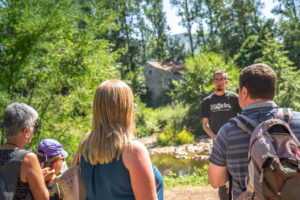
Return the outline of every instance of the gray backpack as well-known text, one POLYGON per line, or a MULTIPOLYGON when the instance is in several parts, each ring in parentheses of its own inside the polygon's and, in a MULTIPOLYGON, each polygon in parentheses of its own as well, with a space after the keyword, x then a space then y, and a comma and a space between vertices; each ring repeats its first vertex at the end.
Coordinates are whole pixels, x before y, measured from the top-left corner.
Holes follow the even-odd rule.
POLYGON ((233 121, 242 129, 251 135, 249 146, 249 150, 248 157, 249 161, 248 168, 248 175, 246 179, 247 190, 237 197, 237 200, 246 200, 250 199, 257 200, 300 200, 300 143, 290 128, 289 124, 292 118, 293 113, 292 109, 283 108, 279 108, 276 117, 262 122, 260 124, 244 115, 239 116, 231 119, 233 121))
MULTIPOLYGON (((13 200, 14 196, 16 192, 16 188, 22 162, 27 153, 30 153, 30 151, 22 150, 17 150, 17 151, 14 157, 8 161, 5 165, 0 166, 0 200, 13 200)), ((29 193, 26 198, 26 200, 28 200, 33 199, 30 192, 29 193)))

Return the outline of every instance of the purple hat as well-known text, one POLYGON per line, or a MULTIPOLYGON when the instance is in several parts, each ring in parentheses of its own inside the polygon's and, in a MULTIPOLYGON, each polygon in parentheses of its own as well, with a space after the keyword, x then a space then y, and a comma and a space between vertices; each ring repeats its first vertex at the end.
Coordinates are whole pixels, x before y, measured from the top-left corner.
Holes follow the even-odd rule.
POLYGON ((38 147, 38 154, 46 157, 46 161, 48 156, 54 156, 60 154, 65 158, 68 157, 68 153, 64 150, 63 150, 62 146, 57 140, 51 139, 45 139, 41 141, 38 147))

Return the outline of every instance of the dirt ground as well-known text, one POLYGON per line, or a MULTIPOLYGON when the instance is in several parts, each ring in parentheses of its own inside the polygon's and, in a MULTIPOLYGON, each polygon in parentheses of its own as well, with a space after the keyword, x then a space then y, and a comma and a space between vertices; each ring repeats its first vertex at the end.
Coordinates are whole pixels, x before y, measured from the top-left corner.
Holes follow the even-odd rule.
POLYGON ((189 186, 177 186, 177 187, 165 189, 164 194, 164 199, 167 200, 218 200, 218 196, 217 189, 215 189, 210 186, 197 186, 193 187, 189 186))

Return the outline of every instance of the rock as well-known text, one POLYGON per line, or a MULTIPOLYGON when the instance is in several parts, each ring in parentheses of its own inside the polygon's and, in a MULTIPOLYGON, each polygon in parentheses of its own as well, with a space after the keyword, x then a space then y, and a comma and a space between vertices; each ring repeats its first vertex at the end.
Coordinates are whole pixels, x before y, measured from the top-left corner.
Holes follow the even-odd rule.
POLYGON ((150 154, 158 154, 156 153, 163 154, 171 154, 175 155, 176 158, 181 159, 186 159, 190 158, 195 159, 208 159, 209 156, 211 152, 212 146, 213 144, 212 139, 205 137, 197 138, 196 140, 197 142, 193 144, 186 144, 177 146, 165 147, 160 147, 156 148, 148 143, 153 144, 156 142, 152 139, 155 137, 151 137, 151 141, 149 138, 147 139, 144 138, 138 139, 146 145, 150 154), (148 141, 150 140, 151 142, 148 141))

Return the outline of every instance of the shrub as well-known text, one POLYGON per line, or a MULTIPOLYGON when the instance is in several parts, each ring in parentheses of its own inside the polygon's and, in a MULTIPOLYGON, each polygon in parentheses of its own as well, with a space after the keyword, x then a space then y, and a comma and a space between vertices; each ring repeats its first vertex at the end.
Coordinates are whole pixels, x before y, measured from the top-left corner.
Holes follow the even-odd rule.
POLYGON ((153 131, 154 130, 149 127, 143 126, 144 125, 140 125, 136 128, 136 132, 135 132, 137 137, 139 138, 152 135, 153 131))
POLYGON ((175 135, 175 133, 172 127, 170 126, 172 125, 167 125, 169 126, 165 127, 164 132, 159 134, 157 138, 157 142, 158 146, 172 146, 176 144, 175 135))
POLYGON ((187 131, 188 130, 183 129, 181 132, 176 135, 176 143, 179 144, 186 144, 193 143, 194 141, 194 135, 191 135, 193 134, 187 131))
POLYGON ((160 133, 157 138, 157 144, 160 146, 171 146, 176 145, 193 143, 194 141, 194 135, 188 131, 187 131, 185 127, 180 131, 179 131, 173 127, 173 124, 170 124, 166 126, 163 132, 164 133, 160 133))
POLYGON ((184 119, 188 110, 188 107, 181 104, 173 104, 165 107, 161 107, 156 109, 155 110, 157 117, 157 125, 160 130, 160 131, 165 132, 164 128, 171 125, 178 133, 179 130, 180 132, 183 126, 184 120, 184 119))
POLYGON ((167 187, 172 187, 180 185, 200 186, 207 185, 208 185, 208 174, 207 176, 208 165, 206 164, 201 167, 203 168, 195 168, 195 170, 192 175, 179 176, 178 177, 176 173, 170 172, 168 175, 164 176, 163 175, 164 185, 167 187))
POLYGON ((156 112, 151 108, 147 108, 145 104, 140 100, 139 96, 136 95, 135 98, 135 107, 136 127, 136 136, 140 138, 141 137, 148 136, 157 131, 158 131, 157 123, 157 119, 156 112))

